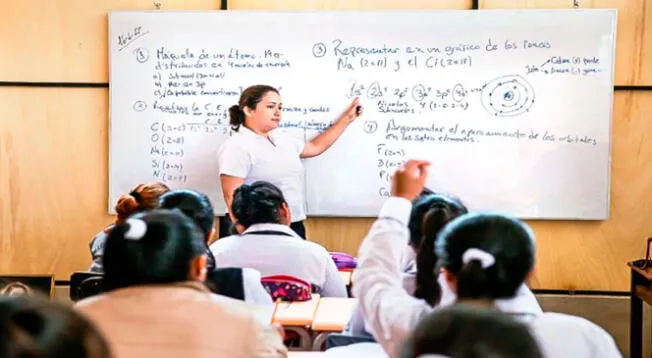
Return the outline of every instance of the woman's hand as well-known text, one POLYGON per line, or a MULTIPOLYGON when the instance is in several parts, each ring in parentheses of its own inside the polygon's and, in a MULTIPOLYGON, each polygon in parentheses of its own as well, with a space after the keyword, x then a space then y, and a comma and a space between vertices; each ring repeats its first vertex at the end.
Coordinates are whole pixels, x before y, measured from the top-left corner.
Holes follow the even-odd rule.
POLYGON ((357 117, 361 116, 364 110, 363 106, 361 104, 360 106, 359 97, 356 97, 345 111, 343 116, 349 123, 354 121, 357 117))

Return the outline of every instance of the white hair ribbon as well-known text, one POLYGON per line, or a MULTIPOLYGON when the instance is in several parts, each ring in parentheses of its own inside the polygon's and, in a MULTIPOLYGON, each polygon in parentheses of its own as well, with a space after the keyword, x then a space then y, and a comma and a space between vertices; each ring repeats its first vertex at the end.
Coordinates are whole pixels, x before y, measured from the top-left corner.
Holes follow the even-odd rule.
POLYGON ((125 239, 135 240, 139 240, 144 236, 147 230, 147 224, 143 220, 130 218, 125 221, 129 226, 128 230, 124 234, 125 239))
POLYGON ((491 254, 487 252, 477 248, 468 248, 462 256, 462 260, 464 264, 466 264, 473 260, 477 260, 480 261, 482 268, 485 269, 495 264, 495 257, 491 254))

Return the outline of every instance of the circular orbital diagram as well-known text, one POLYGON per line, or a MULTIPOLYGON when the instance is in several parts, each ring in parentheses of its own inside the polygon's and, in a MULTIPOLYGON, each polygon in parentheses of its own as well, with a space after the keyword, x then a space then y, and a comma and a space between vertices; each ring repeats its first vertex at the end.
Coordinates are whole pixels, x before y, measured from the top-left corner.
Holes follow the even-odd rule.
POLYGON ((487 112, 494 116, 503 117, 510 117, 517 116, 529 111, 535 101, 535 95, 534 90, 528 81, 520 75, 506 75, 494 79, 483 86, 482 91, 482 102, 483 106, 487 112))

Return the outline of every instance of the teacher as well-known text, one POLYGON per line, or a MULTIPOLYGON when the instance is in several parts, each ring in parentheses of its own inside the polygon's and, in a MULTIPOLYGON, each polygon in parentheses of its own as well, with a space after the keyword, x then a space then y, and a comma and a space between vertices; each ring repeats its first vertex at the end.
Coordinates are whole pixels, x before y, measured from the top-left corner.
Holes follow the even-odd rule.
MULTIPOLYGON (((306 208, 304 194, 304 170, 300 159, 318 156, 330 147, 340 136, 348 125, 363 113, 357 97, 336 121, 323 132, 307 142, 300 140, 280 131, 274 131, 280 125, 282 110, 282 101, 278 90, 273 87, 265 85, 254 85, 242 91, 238 104, 229 108, 230 124, 234 133, 219 149, 218 156, 220 181, 231 222, 235 222, 230 210, 234 190, 243 184, 258 181, 267 181, 277 186, 282 192, 288 204, 291 215, 291 228, 300 236, 305 239, 305 228, 303 222, 306 217, 306 208)), ((226 223, 221 222, 221 227, 226 223)))

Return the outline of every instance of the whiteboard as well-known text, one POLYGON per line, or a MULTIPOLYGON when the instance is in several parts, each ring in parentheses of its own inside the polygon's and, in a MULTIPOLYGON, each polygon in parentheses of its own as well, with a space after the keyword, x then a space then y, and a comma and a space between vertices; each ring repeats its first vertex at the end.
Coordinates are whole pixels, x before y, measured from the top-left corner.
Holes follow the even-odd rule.
POLYGON ((328 151, 318 157, 304 160, 308 216, 376 216, 384 198, 389 195, 390 178, 396 167, 411 157, 432 161, 428 188, 460 197, 471 210, 498 210, 524 218, 553 219, 606 219, 609 215, 609 200, 616 9, 573 10, 379 11, 313 12, 219 11, 114 11, 109 13, 110 73, 110 146, 109 211, 120 195, 142 181, 161 180, 176 188, 194 188, 209 195, 219 215, 226 212, 219 184, 217 150, 230 135, 226 108, 237 103, 241 91, 252 84, 270 84, 280 89, 285 106, 280 130, 308 141, 336 119, 355 96, 359 96, 366 110, 328 151))

